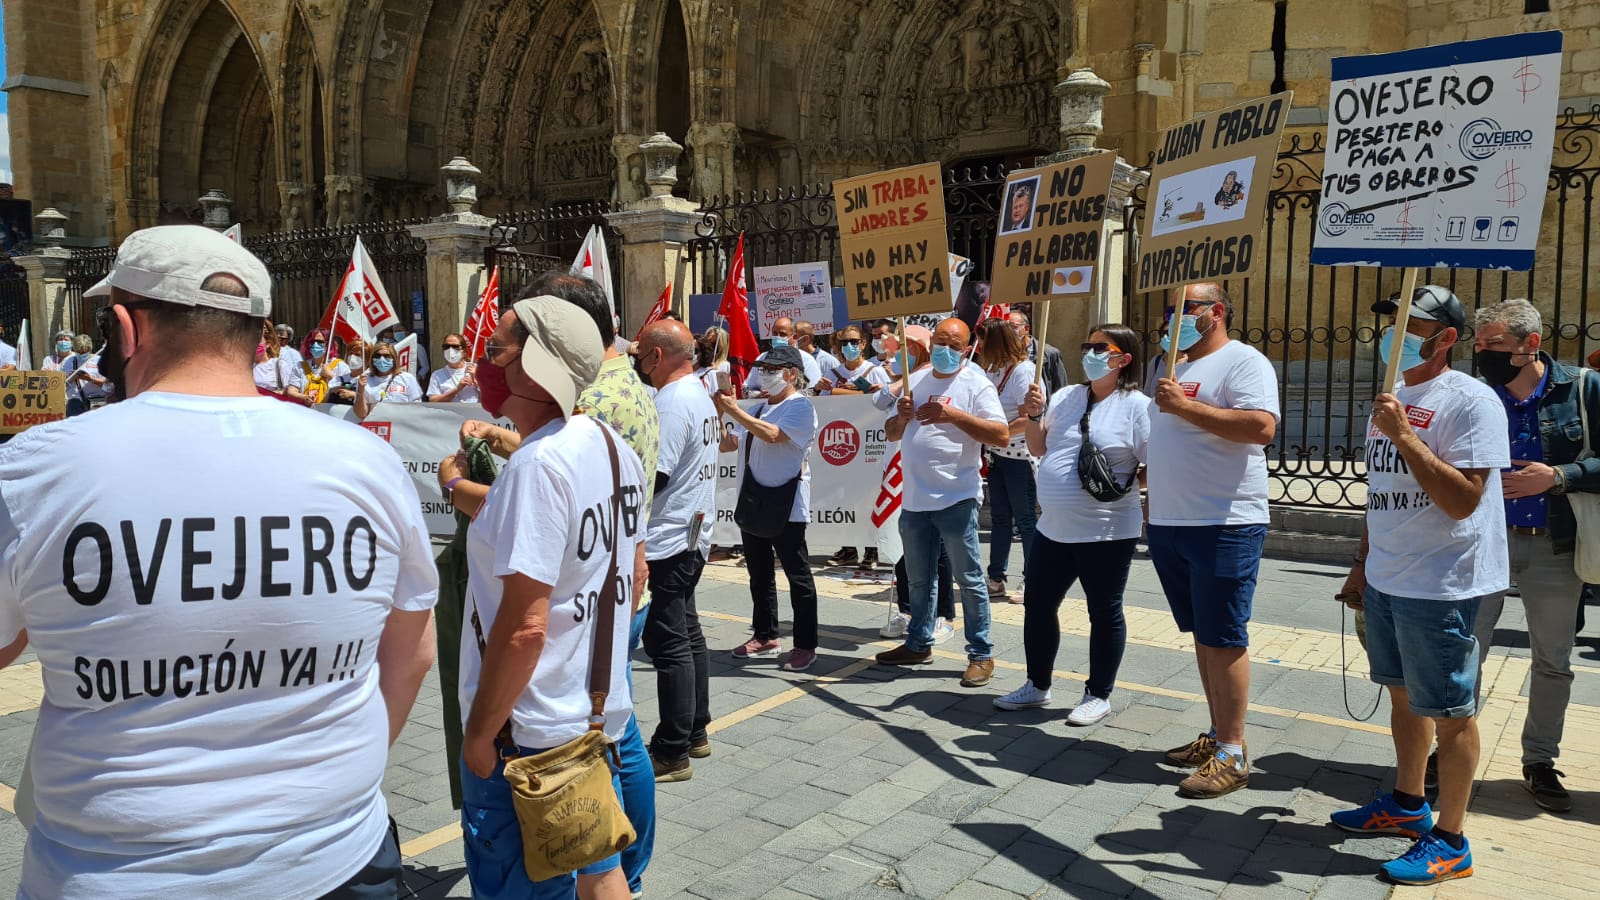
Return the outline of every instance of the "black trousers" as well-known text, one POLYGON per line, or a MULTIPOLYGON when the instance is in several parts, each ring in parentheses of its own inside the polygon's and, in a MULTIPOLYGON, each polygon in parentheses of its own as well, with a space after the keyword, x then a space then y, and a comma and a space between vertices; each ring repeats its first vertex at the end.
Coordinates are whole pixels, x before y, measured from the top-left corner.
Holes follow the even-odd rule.
POLYGON ((1110 696, 1125 649, 1127 631, 1121 602, 1138 539, 1075 543, 1057 543, 1037 533, 1028 565, 1024 595, 1024 636, 1028 679, 1040 690, 1048 690, 1060 640, 1059 607, 1074 582, 1082 582, 1091 623, 1088 692, 1105 700, 1110 696))
POLYGON ((648 563, 650 598, 641 644, 658 672, 658 693, 659 723, 650 744, 650 754, 667 763, 687 758, 692 741, 704 737, 710 720, 708 682, 709 657, 695 605, 695 590, 703 570, 704 559, 696 548, 648 563))
MULTIPOLYGON (((951 622, 956 618, 952 570, 948 553, 941 544, 940 554, 936 569, 937 595, 937 613, 939 617, 951 622)), ((909 596, 909 579, 903 555, 895 567, 895 584, 897 608, 902 613, 910 615, 909 596)))
POLYGON ((753 624, 755 637, 764 641, 778 639, 780 632, 780 619, 777 597, 775 559, 788 577, 794 624, 794 647, 815 650, 818 643, 818 602, 805 539, 806 522, 790 522, 778 537, 771 539, 760 538, 742 531, 742 537, 753 605, 753 624))

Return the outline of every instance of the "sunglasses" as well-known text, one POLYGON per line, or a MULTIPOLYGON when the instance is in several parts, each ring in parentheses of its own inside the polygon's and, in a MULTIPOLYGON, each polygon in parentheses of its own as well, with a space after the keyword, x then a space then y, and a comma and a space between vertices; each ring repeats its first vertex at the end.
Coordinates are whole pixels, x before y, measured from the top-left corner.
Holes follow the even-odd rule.
POLYGON ((859 346, 862 342, 858 339, 846 339, 839 342, 841 346, 859 346))
POLYGON ((459 344, 451 343, 447 343, 443 345, 443 349, 455 349, 459 350, 463 349, 463 345, 459 344))
POLYGON ((1114 353, 1120 354, 1124 352, 1118 346, 1113 343, 1105 342, 1085 342, 1080 345, 1080 350, 1085 353, 1092 352, 1097 354, 1114 353))

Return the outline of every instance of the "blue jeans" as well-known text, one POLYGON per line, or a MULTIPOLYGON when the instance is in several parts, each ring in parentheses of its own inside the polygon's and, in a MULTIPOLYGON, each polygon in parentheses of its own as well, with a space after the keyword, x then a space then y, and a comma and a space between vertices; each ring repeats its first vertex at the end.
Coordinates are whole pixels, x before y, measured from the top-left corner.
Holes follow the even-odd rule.
MULTIPOLYGON (((619 780, 623 809, 636 832, 636 840, 621 853, 622 866, 631 890, 636 893, 642 891, 642 878, 651 861, 653 853, 656 800, 654 771, 647 748, 635 717, 630 716, 625 732, 617 743, 621 761, 619 780)), ((630 634, 630 653, 639 647, 649 607, 645 606, 633 616, 630 634)), ((631 660, 627 672, 631 697, 632 689, 631 660)))
POLYGON ((989 639, 989 603, 980 556, 978 533, 978 505, 976 500, 966 500, 942 510, 927 512, 902 511, 899 524, 910 587, 911 619, 905 645, 916 652, 929 651, 933 642, 936 570, 942 546, 949 554, 955 582, 960 587, 968 660, 992 659, 992 646, 989 639))
POLYGON ((1215 525, 1177 526, 1151 524, 1147 528, 1151 558, 1179 631, 1193 634, 1197 644, 1217 648, 1244 648, 1249 646, 1248 625, 1252 614, 1253 596, 1268 526, 1259 524, 1228 526, 1215 525))
POLYGON ((1021 538, 1025 576, 1036 533, 1036 484, 1033 466, 1029 460, 1008 458, 990 454, 987 481, 991 506, 990 558, 987 575, 991 579, 1002 582, 1006 577, 1014 524, 1021 538))
POLYGON ((1405 687, 1411 712, 1422 718, 1470 717, 1476 713, 1476 690, 1480 655, 1473 628, 1482 597, 1459 600, 1420 599, 1389 595, 1368 584, 1363 597, 1370 679, 1379 685, 1405 687))

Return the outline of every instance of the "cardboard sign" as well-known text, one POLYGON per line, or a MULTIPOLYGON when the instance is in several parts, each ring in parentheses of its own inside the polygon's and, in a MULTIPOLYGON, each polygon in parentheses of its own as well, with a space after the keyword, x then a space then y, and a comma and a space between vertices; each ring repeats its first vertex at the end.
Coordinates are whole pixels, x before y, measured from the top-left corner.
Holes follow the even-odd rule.
POLYGON ((66 417, 65 374, 54 371, 9 370, 0 373, 0 434, 18 434, 36 425, 61 420, 66 417))
POLYGON ((834 187, 850 319, 856 321, 951 309, 948 261, 948 247, 941 170, 935 162, 836 181, 834 187))
POLYGON ((1560 86, 1562 33, 1537 32, 1374 55, 1333 59, 1323 190, 1311 260, 1313 264, 1412 267, 1456 267, 1527 270, 1533 267, 1552 152, 1560 86))
POLYGON ((816 334, 828 334, 835 330, 829 264, 827 260, 779 266, 757 267, 754 271, 758 334, 762 338, 770 338, 772 323, 779 318, 786 317, 813 324, 816 334))
POLYGON ((1100 254, 1107 198, 1110 190, 1116 153, 1108 151, 1081 159, 1015 172, 1008 176, 1002 202, 994 260, 993 293, 1004 302, 1045 301, 1061 298, 1090 298, 1100 254))
POLYGON ((1168 129, 1161 138, 1151 176, 1134 280, 1137 292, 1156 291, 1184 284, 1245 277, 1266 254, 1261 238, 1280 137, 1288 118, 1293 92, 1284 92, 1207 114, 1168 129))

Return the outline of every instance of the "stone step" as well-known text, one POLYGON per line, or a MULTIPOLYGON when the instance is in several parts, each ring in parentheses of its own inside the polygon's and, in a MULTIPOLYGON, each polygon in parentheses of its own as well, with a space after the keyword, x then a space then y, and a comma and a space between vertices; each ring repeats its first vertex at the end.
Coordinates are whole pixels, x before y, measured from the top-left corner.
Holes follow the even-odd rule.
POLYGON ((1348 564, 1359 549, 1360 541, 1358 537, 1271 528, 1268 532, 1263 553, 1265 557, 1279 560, 1323 563, 1335 565, 1348 564))

